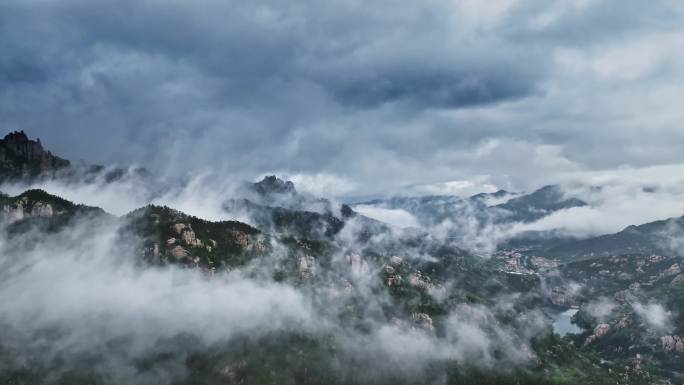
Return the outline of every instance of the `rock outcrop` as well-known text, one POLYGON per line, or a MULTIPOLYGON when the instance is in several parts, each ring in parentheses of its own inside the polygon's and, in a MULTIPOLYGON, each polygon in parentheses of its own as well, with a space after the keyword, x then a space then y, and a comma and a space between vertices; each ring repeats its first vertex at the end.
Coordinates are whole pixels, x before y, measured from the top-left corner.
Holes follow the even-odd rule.
POLYGON ((604 336, 610 332, 611 331, 611 327, 609 324, 605 323, 600 323, 594 328, 593 332, 586 340, 584 344, 585 346, 590 344, 596 340, 604 336))
POLYGON ((0 142, 0 179, 29 178, 51 173, 70 166, 70 162, 54 155, 49 151, 43 149, 40 139, 32 140, 22 131, 8 133, 0 142))
POLYGON ((552 288, 549 298, 550 302, 557 306, 566 307, 571 307, 577 305, 577 296, 573 290, 563 287, 558 286, 552 288))
POLYGON ((296 190, 294 184, 290 181, 285 181, 276 177, 275 175, 274 175, 264 177, 260 182, 255 182, 252 186, 253 190, 261 195, 266 196, 273 194, 282 194, 291 195, 296 194, 296 190))
POLYGON ((418 271, 410 277, 409 282, 420 291, 426 291, 430 290, 433 286, 432 282, 428 276, 423 275, 421 271, 418 271))
POLYGON ((298 257, 298 272, 300 279, 304 280, 308 280, 312 279, 315 275, 315 260, 313 256, 307 255, 302 255, 298 257))
POLYGON ((40 201, 33 201, 25 196, 18 199, 13 202, 4 204, 1 211, 4 218, 13 221, 17 221, 32 217, 39 217, 48 218, 53 217, 57 212, 51 203, 40 201))
POLYGON ((188 250, 181 246, 176 246, 172 248, 171 248, 170 252, 171 256, 175 258, 178 261, 190 261, 195 259, 193 258, 188 250))
POLYGON ((666 336, 662 336, 660 340, 661 340, 661 346, 663 350, 668 353, 676 352, 677 353, 684 353, 684 338, 676 335, 668 335, 666 336))
MULTIPOLYGON (((203 245, 202 241, 197 238, 196 234, 193 230, 191 226, 183 223, 176 223, 171 225, 171 229, 174 233, 180 237, 180 239, 184 245, 192 247, 202 247, 203 245)), ((176 243, 176 238, 171 238, 167 240, 167 245, 171 246, 176 243)))
POLYGON ((414 323, 418 328, 428 332, 434 332, 435 328, 434 327, 432 318, 428 314, 424 313, 412 313, 412 319, 414 323))
POLYGON ((35 202, 31 210, 31 216, 38 217, 52 217, 54 214, 53 206, 48 203, 40 202, 35 202))
POLYGON ((348 264, 353 275, 363 275, 369 273, 369 265, 360 255, 355 253, 345 255, 345 259, 348 264))
POLYGON ((672 279, 671 284, 672 285, 684 285, 684 274, 678 274, 672 279))
POLYGON ((13 203, 4 205, 2 210, 5 217, 11 221, 15 221, 24 219, 25 208, 26 200, 22 199, 13 203))
POLYGON ((242 247, 246 247, 248 246, 250 242, 250 238, 249 234, 246 233, 241 231, 232 231, 231 234, 234 240, 238 245, 242 247))

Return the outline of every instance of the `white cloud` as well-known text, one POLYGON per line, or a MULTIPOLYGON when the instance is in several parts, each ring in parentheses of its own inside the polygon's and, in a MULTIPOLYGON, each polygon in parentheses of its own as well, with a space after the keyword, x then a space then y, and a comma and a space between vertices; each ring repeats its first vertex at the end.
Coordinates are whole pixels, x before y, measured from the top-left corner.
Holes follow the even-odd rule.
POLYGON ((617 232, 630 225, 635 225, 684 215, 684 179, 679 177, 682 166, 672 166, 654 167, 607 172, 579 174, 570 174, 566 176, 565 187, 569 195, 584 200, 589 206, 571 208, 555 212, 533 223, 516 225, 512 231, 516 232, 534 230, 540 231, 555 229, 561 229, 578 236, 594 235, 617 232))
POLYGON ((381 221, 400 228, 416 227, 420 227, 418 220, 412 214, 405 210, 401 209, 390 209, 372 206, 373 205, 354 205, 354 210, 365 216, 381 221))
POLYGON ((488 177, 484 176, 480 176, 469 180, 455 180, 431 184, 412 186, 409 190, 415 194, 430 195, 448 195, 465 197, 484 192, 485 193, 490 193, 495 192, 499 189, 494 185, 487 182, 488 177))
POLYGON ((612 313, 617 307, 617 304, 613 301, 606 297, 601 297, 586 304, 582 308, 598 321, 601 322, 605 322, 612 313))
POLYGON ((331 197, 342 196, 354 191, 358 188, 358 184, 350 179, 333 174, 327 173, 318 173, 314 174, 282 172, 276 172, 272 173, 266 173, 261 176, 276 175, 283 179, 292 181, 295 185, 297 191, 308 193, 318 197, 331 197))
POLYGON ((661 332, 664 331, 672 327, 671 323, 672 313, 660 304, 656 303, 649 303, 645 305, 640 303, 634 303, 632 306, 635 312, 651 327, 661 332))

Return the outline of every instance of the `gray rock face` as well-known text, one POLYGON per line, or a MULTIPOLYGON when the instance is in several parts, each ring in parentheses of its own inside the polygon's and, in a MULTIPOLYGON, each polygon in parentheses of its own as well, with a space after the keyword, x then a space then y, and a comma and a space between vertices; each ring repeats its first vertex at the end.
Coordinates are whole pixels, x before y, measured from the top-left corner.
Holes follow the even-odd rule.
POLYGON ((5 218, 11 221, 17 221, 31 217, 41 217, 48 218, 52 217, 56 214, 55 210, 51 204, 42 201, 30 202, 27 197, 24 197, 12 203, 3 205, 2 209, 2 213, 5 218))
POLYGON ((262 195, 279 194, 289 194, 291 195, 296 193, 294 184, 290 181, 285 181, 278 178, 274 175, 264 177, 260 182, 258 182, 253 184, 252 188, 258 193, 262 195))
POLYGON ((305 280, 312 279, 315 275, 315 260, 313 256, 307 255, 301 255, 298 259, 298 272, 300 279, 305 280))
MULTIPOLYGON (((203 246, 202 241, 196 237, 196 234, 190 226, 183 223, 176 223, 171 226, 171 230, 181 237, 180 239, 184 245, 188 246, 197 247, 203 246)), ((175 238, 171 238, 167 240, 167 245, 171 246, 175 244, 176 240, 175 238)))
POLYGON ((359 255, 355 253, 352 253, 345 256, 345 261, 349 264, 351 271, 353 275, 363 275, 369 273, 369 266, 367 262, 359 255))
POLYGON ((682 272, 680 267, 678 263, 675 263, 662 273, 661 274, 662 277, 666 277, 670 276, 674 277, 681 274, 682 272))
POLYGON ((189 258, 190 254, 186 249, 181 246, 174 246, 170 251, 171 255, 177 260, 182 260, 188 258, 189 258))
POLYGON ((671 282, 671 285, 684 285, 684 274, 679 274, 673 278, 671 282))
POLYGON ((418 328, 428 332, 432 332, 435 330, 432 318, 428 314, 424 313, 412 313, 412 319, 414 323, 418 328))
POLYGON ((11 221, 23 220, 24 216, 25 200, 19 200, 13 204, 5 205, 3 207, 3 215, 11 221))
POLYGON ((236 243, 242 247, 246 247, 249 245, 250 241, 250 236, 247 234, 243 232, 239 231, 232 231, 232 236, 236 243))
POLYGON ((177 223, 173 225, 172 226, 171 228, 176 234, 181 235, 183 231, 187 226, 185 224, 181 223, 177 223))
POLYGON ((663 350, 668 353, 676 352, 677 353, 684 353, 684 340, 682 337, 675 335, 669 335, 661 337, 661 346, 663 350))
POLYGON ((197 238, 195 232, 191 229, 187 229, 182 233, 181 237, 183 241, 186 245, 191 246, 198 247, 203 246, 203 244, 201 240, 197 238))
POLYGON ((584 344, 587 345, 591 344, 594 341, 606 335, 607 334, 611 331, 611 327, 609 324, 605 323, 599 323, 594 329, 593 333, 586 340, 584 344))
POLYGON ((54 211, 52 206, 48 203, 40 202, 36 202, 33 206, 31 210, 31 216, 38 217, 51 217, 54 215, 54 211))
POLYGON ((563 287, 553 287, 550 294, 550 301, 555 305, 565 307, 571 307, 577 305, 577 296, 573 291, 563 287))
POLYGON ((433 286, 428 276, 423 275, 421 271, 417 271, 415 274, 411 275, 409 281, 413 286, 422 291, 426 291, 430 290, 433 286))

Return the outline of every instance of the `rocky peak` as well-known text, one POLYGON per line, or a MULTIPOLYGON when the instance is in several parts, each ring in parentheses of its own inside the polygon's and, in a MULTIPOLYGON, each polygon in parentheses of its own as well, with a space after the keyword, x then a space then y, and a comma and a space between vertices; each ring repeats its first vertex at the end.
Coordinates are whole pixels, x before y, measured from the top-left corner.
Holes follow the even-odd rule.
POLYGON ((16 155, 27 159, 31 159, 39 155, 44 151, 39 138, 35 140, 30 140, 26 134, 22 131, 16 131, 8 134, 3 138, 3 142, 6 148, 12 151, 16 155))
POLYGON ((25 177, 27 176, 34 177, 44 173, 51 172, 70 166, 70 162, 54 155, 49 151, 45 151, 39 139, 32 140, 22 131, 17 131, 7 134, 0 142, 0 178, 25 177))
POLYGON ((274 175, 264 177, 260 182, 255 182, 252 186, 255 191, 261 195, 268 196, 266 195, 277 194, 292 195, 296 194, 296 190, 294 184, 290 181, 285 181, 277 177, 274 175))
POLYGON ((529 222, 537 220, 550 213, 563 209, 586 206, 587 203, 577 198, 567 197, 560 185, 547 185, 529 194, 511 199, 505 203, 494 206, 511 212, 510 220, 517 221, 529 222))
POLYGON ((355 216, 356 216, 356 212, 347 204, 342 204, 340 210, 340 212, 343 218, 351 218, 355 216))

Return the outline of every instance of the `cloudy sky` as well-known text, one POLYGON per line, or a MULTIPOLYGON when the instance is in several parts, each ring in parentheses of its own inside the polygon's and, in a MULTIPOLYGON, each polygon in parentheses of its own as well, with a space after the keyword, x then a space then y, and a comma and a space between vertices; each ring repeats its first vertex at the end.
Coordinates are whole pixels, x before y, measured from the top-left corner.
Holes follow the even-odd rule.
POLYGON ((678 0, 582 0, 568 1, 536 0, 405 0, 198 1, 3 0, 0 4, 0 126, 4 132, 22 128, 60 156, 100 163, 141 164, 159 173, 214 172, 227 177, 253 178, 273 171, 316 186, 330 195, 359 195, 401 190, 419 193, 468 192, 495 188, 530 189, 568 175, 665 169, 684 171, 684 108, 684 3, 678 0))

